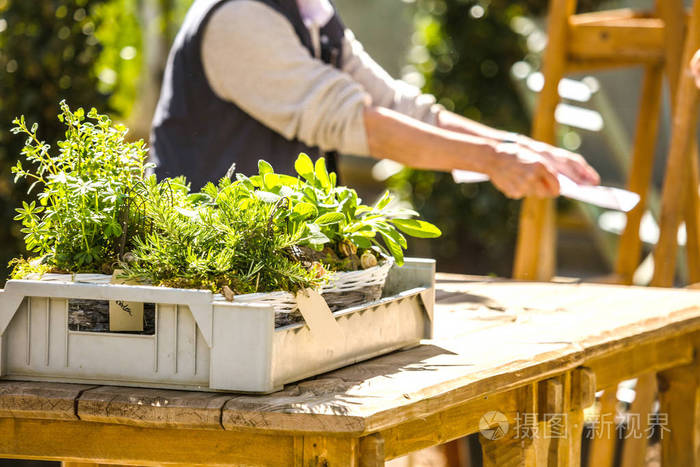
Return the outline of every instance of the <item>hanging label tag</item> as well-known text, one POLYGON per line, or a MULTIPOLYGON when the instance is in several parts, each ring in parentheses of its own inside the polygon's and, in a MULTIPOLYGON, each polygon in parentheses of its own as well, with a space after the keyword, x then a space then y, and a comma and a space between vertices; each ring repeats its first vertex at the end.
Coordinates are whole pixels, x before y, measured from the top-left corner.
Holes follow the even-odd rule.
POLYGON ((327 347, 332 347, 336 345, 344 339, 344 335, 342 330, 336 321, 331 311, 323 297, 313 289, 305 289, 299 291, 296 296, 297 304, 304 319, 311 331, 312 335, 327 347))
MULTIPOLYGON (((135 302, 119 300, 111 300, 109 303, 109 327, 110 331, 143 331, 143 326, 144 304, 141 302, 135 302)), ((121 272, 121 270, 115 270, 111 282, 113 284, 127 284, 128 281, 116 278, 121 272)))

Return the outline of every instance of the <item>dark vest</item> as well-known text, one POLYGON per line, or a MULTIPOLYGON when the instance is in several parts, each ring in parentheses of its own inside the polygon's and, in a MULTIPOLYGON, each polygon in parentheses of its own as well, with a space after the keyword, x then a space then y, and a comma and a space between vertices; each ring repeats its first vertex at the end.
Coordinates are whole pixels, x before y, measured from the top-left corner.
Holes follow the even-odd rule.
MULTIPOLYGON (((201 40, 206 23, 216 9, 228 0, 195 0, 187 15, 170 51, 151 133, 151 158, 157 165, 156 172, 158 178, 186 175, 192 184, 192 189, 197 190, 209 181, 216 181, 225 175, 231 164, 236 163, 236 171, 248 175, 257 173, 257 161, 264 158, 280 173, 295 174, 293 166, 298 154, 303 151, 314 159, 322 154, 317 147, 309 147, 297 140, 289 140, 252 117, 233 103, 220 99, 211 88, 206 77, 201 57, 201 40)), ((337 13, 321 31, 321 59, 326 63, 341 68, 343 25, 337 13)), ((295 0, 258 0, 280 12, 289 20, 303 45, 313 54, 311 37, 301 18, 295 0)), ((334 168, 334 156, 330 155, 329 168, 334 168)))

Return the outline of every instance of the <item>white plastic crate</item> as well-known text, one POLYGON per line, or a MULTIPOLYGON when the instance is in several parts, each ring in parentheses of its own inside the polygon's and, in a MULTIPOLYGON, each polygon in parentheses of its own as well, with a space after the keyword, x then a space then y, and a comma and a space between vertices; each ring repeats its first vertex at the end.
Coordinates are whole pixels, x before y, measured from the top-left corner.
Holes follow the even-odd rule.
POLYGON ((423 338, 431 337, 435 263, 426 259, 407 259, 403 267, 393 267, 387 279, 383 298, 376 302, 339 311, 334 314, 343 338, 330 341, 318 338, 305 323, 274 328, 275 311, 270 305, 244 304, 215 300, 212 292, 145 286, 18 280, 9 280, 0 294, 0 377, 4 379, 73 382, 220 391, 271 392, 279 389, 285 384, 418 343, 423 338), (95 300, 120 300, 155 304, 155 332, 151 335, 108 332, 90 332, 69 330, 68 309, 70 299, 95 300))

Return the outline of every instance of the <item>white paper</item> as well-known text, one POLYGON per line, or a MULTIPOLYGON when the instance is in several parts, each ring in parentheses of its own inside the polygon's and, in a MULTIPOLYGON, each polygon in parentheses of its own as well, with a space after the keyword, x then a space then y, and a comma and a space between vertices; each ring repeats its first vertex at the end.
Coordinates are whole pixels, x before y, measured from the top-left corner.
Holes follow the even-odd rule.
MULTIPOLYGON (((625 190, 613 187, 599 186, 579 185, 568 177, 562 174, 558 174, 558 179, 560 186, 560 195, 569 198, 584 202, 604 208, 626 212, 634 208, 638 203, 640 199, 638 194, 625 190)), ((455 183, 476 183, 490 180, 487 175, 475 172, 460 170, 454 170, 452 173, 455 183)))

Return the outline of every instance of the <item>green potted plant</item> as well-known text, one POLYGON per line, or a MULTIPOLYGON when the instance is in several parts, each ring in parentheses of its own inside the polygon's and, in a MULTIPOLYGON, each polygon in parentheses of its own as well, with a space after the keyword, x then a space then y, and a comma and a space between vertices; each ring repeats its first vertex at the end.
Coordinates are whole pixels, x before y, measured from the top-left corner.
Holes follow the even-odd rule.
POLYGON ((404 234, 429 238, 441 235, 434 225, 415 219, 417 212, 394 207, 388 191, 372 206, 362 204, 354 189, 336 185, 336 175, 327 171, 323 157, 314 162, 305 154, 300 154, 295 164, 298 177, 275 173, 273 167, 263 160, 259 161, 259 173, 250 177, 233 171, 216 184, 210 183, 197 193, 191 193, 184 177, 159 180, 147 175, 146 148, 142 142, 125 142, 126 127, 111 125, 111 120, 93 110, 86 115, 81 108, 72 113, 64 102, 60 118, 67 126, 66 137, 55 156, 20 117, 13 131, 29 137, 23 153, 31 168, 25 168, 21 160, 13 169, 17 177, 34 180, 30 190, 39 189, 37 200, 20 207, 16 219, 22 221, 27 248, 37 256, 29 260, 16 260, 13 277, 20 278, 32 273, 111 273, 117 269, 124 280, 163 286, 204 289, 219 292, 231 300, 272 302, 280 312, 290 314, 289 319, 299 319, 294 293, 303 288, 320 288, 332 311, 379 299, 391 264, 401 266, 407 242, 404 234))

